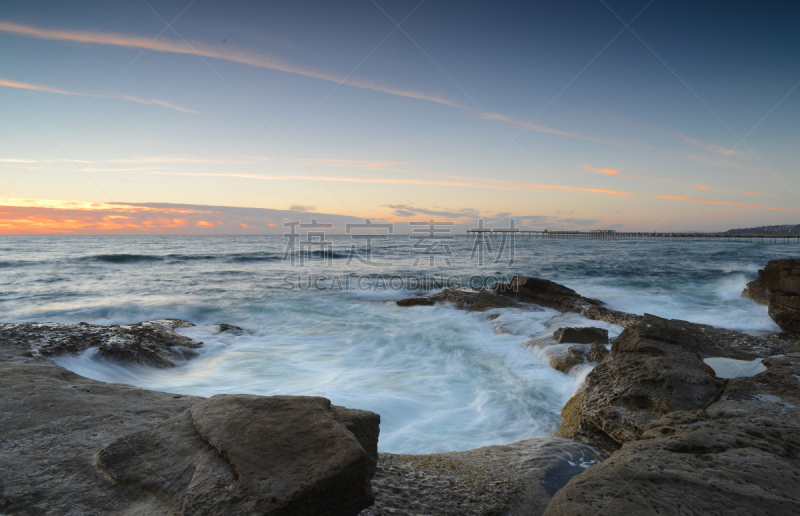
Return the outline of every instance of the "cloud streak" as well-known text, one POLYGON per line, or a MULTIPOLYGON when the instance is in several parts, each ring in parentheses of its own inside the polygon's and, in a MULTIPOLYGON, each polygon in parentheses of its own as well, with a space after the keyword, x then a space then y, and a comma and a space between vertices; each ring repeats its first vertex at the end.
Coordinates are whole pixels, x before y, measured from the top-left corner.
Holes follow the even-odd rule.
POLYGON ((679 133, 675 135, 681 139, 690 144, 711 152, 732 156, 747 157, 746 153, 732 149, 729 149, 721 145, 703 142, 689 137, 679 133))
POLYGON ((745 207, 777 211, 800 213, 800 210, 796 210, 783 208, 763 206, 741 203, 705 200, 689 197, 676 196, 658 195, 659 198, 670 199, 689 202, 722 205, 740 206, 745 207))
POLYGON ((149 105, 156 105, 183 112, 196 114, 198 112, 162 100, 150 99, 145 99, 135 96, 120 94, 108 94, 96 95, 69 91, 42 85, 36 85, 15 81, 0 79, 0 87, 4 87, 34 91, 64 95, 82 97, 95 97, 107 99, 119 99, 149 105))
POLYGON ((580 167, 589 172, 600 174, 611 175, 619 175, 619 170, 609 168, 605 168, 601 169, 585 165, 579 165, 580 167))
POLYGON ((311 175, 274 175, 242 174, 177 172, 153 172, 160 175, 165 175, 223 177, 235 177, 261 180, 298 181, 317 181, 374 184, 411 185, 450 186, 517 191, 521 190, 528 191, 567 191, 588 194, 599 194, 617 197, 626 197, 635 196, 635 193, 604 189, 528 183, 484 179, 479 182, 470 182, 473 178, 450 176, 461 180, 451 181, 439 181, 415 179, 387 178, 342 177, 311 175))
POLYGON ((211 45, 194 41, 189 44, 161 37, 154 41, 150 38, 123 34, 92 31, 50 29, 23 25, 0 20, 0 32, 37 39, 117 46, 133 48, 145 48, 152 51, 199 56, 230 61, 254 67, 269 69, 393 95, 432 102, 466 112, 483 119, 503 123, 520 129, 613 145, 619 145, 614 142, 533 124, 501 114, 487 113, 471 108, 440 95, 426 93, 413 90, 388 86, 364 79, 319 71, 291 63, 274 56, 251 50, 228 45, 211 45))

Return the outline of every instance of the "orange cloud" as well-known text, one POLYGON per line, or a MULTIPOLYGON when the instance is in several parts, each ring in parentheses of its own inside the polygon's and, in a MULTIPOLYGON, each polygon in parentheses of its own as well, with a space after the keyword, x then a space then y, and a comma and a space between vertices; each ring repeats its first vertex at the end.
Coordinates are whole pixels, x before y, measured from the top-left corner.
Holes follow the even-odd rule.
MULTIPOLYGON (((83 97, 96 97, 108 99, 119 99, 126 100, 142 104, 157 105, 184 112, 193 113, 198 112, 161 100, 149 99, 145 99, 135 96, 119 94, 109 94, 95 95, 69 91, 40 85, 35 85, 19 82, 0 79, 0 86, 5 87, 65 95, 83 97)), ((1 26, 3 22, 0 22, 1 26)))
POLYGON ((210 45, 196 41, 189 44, 161 37, 154 41, 150 38, 130 35, 92 31, 76 31, 41 28, 0 21, 0 32, 39 39, 97 44, 139 48, 162 52, 181 54, 196 54, 200 56, 240 63, 245 65, 291 73, 358 88, 371 90, 398 96, 428 101, 454 108, 487 120, 491 120, 527 130, 614 145, 618 144, 608 141, 584 136, 543 126, 526 123, 525 121, 499 114, 485 113, 438 95, 383 85, 367 80, 318 71, 287 62, 277 57, 229 45, 210 45))
POLYGON ((713 201, 705 200, 689 197, 659 195, 656 197, 667 199, 671 199, 689 202, 723 205, 727 205, 748 207, 752 208, 779 211, 800 213, 800 210, 795 210, 783 208, 762 206, 742 203, 727 202, 719 201, 713 201))
POLYGON ((611 175, 619 175, 619 170, 608 168, 601 169, 585 165, 578 165, 582 168, 587 171, 600 174, 611 175))

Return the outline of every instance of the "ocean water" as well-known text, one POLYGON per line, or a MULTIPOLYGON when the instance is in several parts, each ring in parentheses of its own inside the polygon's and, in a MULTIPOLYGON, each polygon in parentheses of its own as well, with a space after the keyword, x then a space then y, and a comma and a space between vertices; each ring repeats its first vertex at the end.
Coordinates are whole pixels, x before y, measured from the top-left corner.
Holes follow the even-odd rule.
POLYGON ((798 244, 549 240, 521 237, 508 244, 495 264, 500 241, 494 240, 482 263, 473 251, 474 238, 462 235, 437 247, 433 265, 408 236, 391 237, 366 260, 363 248, 353 260, 350 246, 357 242, 346 236, 327 236, 332 248, 308 257, 288 249, 285 237, 200 236, 190 237, 0 237, 0 311, 3 321, 51 321, 72 323, 121 324, 164 318, 182 318, 197 324, 180 332, 205 343, 199 357, 168 370, 112 362, 92 353, 55 358, 56 363, 87 377, 172 392, 206 396, 223 393, 318 395, 331 399, 334 404, 374 411, 382 416, 379 450, 397 453, 425 453, 465 449, 552 434, 560 424, 560 410, 589 371, 579 367, 569 375, 552 370, 542 362, 543 355, 526 342, 547 342, 560 326, 604 326, 615 336, 622 328, 547 309, 501 309, 472 314, 446 306, 400 308, 396 299, 435 292, 445 284, 488 284, 518 274, 536 276, 560 282, 615 309, 682 319, 755 333, 779 330, 762 306, 740 297, 740 292, 768 260, 798 256, 798 244), (217 322, 242 326, 242 334, 219 333, 217 322))

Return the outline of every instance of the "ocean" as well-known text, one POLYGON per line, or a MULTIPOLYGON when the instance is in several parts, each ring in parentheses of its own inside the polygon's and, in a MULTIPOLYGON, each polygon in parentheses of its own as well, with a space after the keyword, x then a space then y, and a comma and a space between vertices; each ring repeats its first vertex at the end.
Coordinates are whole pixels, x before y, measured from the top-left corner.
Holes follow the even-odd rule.
POLYGON ((376 249, 365 251, 366 239, 327 235, 323 251, 305 252, 301 241, 278 236, 140 236, 0 236, 0 311, 4 322, 25 321, 108 324, 123 324, 163 318, 184 318, 197 326, 177 331, 205 343, 198 357, 169 370, 112 362, 92 352, 55 358, 55 362, 81 375, 106 382, 123 383, 158 390, 203 396, 225 393, 279 394, 327 396, 336 405, 373 411, 381 415, 380 451, 396 453, 429 453, 465 449, 554 434, 560 424, 560 412, 588 371, 584 368, 567 375, 547 367, 529 342, 548 343, 554 330, 563 326, 602 326, 615 337, 623 328, 548 309, 501 309, 470 313, 446 306, 397 307, 395 300, 435 292, 448 285, 488 285, 520 274, 557 281, 616 310, 681 319, 754 333, 778 331, 764 307, 740 296, 740 291, 769 260, 798 256, 800 245, 733 242, 688 242, 513 239, 482 242, 463 234, 432 247, 416 237, 397 235, 372 242, 376 249), (239 326, 243 332, 219 332, 219 322, 239 326))

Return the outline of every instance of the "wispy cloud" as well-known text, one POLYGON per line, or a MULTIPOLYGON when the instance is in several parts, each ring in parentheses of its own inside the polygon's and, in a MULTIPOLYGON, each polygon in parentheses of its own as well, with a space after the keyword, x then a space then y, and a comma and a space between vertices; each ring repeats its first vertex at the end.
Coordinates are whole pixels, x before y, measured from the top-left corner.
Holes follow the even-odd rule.
MULTIPOLYGON (((4 87, 20 89, 80 97, 96 97, 97 95, 70 91, 41 85, 36 85, 15 81, 0 79, 0 87, 4 87)), ((99 95, 99 98, 110 99, 121 99, 142 104, 157 105, 182 112, 193 113, 197 113, 197 111, 191 110, 162 100, 150 99, 145 99, 134 96, 115 93, 116 94, 105 94, 99 95)))
POLYGON ((689 197, 678 196, 658 195, 659 198, 678 200, 689 202, 710 204, 739 206, 759 209, 763 209, 777 211, 800 213, 800 210, 796 210, 784 208, 763 206, 741 203, 718 201, 713 201, 700 199, 689 197))
POLYGON ((585 165, 579 165, 580 167, 589 172, 600 174, 611 175, 618 175, 620 171, 615 169, 609 168, 597 168, 585 165))
POLYGON ((161 37, 154 42, 149 38, 132 35, 91 31, 51 29, 24 25, 0 20, 0 32, 39 39, 141 48, 154 51, 181 54, 197 54, 201 56, 235 62, 250 66, 280 71, 393 95, 428 101, 454 108, 484 119, 502 123, 515 127, 531 131, 551 134, 612 145, 618 145, 610 141, 581 135, 544 126, 532 124, 506 115, 484 112, 471 108, 440 95, 384 85, 369 80, 316 70, 291 63, 274 56, 251 50, 228 45, 210 45, 205 43, 194 41, 189 44, 161 37))
POLYGON ((450 177, 460 177, 461 180, 451 181, 441 181, 416 179, 386 178, 343 177, 312 175, 272 175, 202 172, 154 172, 161 175, 224 177, 233 177, 248 178, 257 180, 282 181, 292 180, 297 181, 315 181, 357 183, 369 184, 418 185, 441 186, 455 186, 482 189, 490 189, 520 191, 551 191, 556 190, 587 194, 598 194, 619 197, 626 197, 635 196, 635 193, 604 189, 528 183, 483 179, 476 180, 472 178, 456 176, 450 177))
POLYGON ((141 157, 109 160, 108 163, 149 163, 153 164, 164 163, 180 163, 184 164, 188 163, 201 164, 241 164, 246 165, 255 164, 274 159, 270 157, 256 156, 240 156, 233 158, 213 158, 189 156, 147 156, 141 157))
POLYGON ((699 147, 708 151, 726 155, 742 157, 747 157, 746 153, 732 149, 727 148, 721 145, 703 142, 699 140, 693 139, 680 133, 676 133, 677 137, 692 145, 699 147))
POLYGON ((478 210, 471 208, 467 208, 460 210, 434 209, 426 208, 421 208, 404 204, 399 204, 395 205, 385 205, 394 210, 394 215, 403 218, 413 217, 419 214, 433 216, 448 217, 456 219, 468 218, 473 219, 480 217, 478 210))

